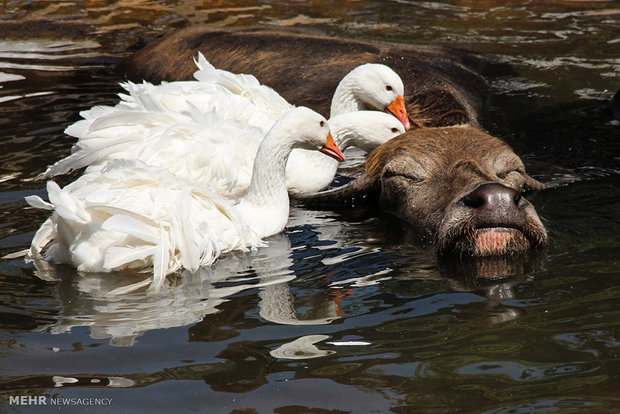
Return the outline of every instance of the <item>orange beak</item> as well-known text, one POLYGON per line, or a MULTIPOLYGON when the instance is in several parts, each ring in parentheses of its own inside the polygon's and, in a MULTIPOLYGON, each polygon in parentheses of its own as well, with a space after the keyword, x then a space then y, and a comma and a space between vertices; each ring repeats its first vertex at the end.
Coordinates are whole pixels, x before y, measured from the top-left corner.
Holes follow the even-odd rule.
POLYGON ((409 130, 411 126, 407 113, 403 96, 402 95, 397 97, 394 101, 387 106, 386 111, 392 114, 398 118, 404 126, 406 130, 409 130))
POLYGON ((345 161, 345 156, 338 147, 333 139, 333 138, 329 132, 326 139, 326 142, 319 151, 335 159, 340 162, 345 161))

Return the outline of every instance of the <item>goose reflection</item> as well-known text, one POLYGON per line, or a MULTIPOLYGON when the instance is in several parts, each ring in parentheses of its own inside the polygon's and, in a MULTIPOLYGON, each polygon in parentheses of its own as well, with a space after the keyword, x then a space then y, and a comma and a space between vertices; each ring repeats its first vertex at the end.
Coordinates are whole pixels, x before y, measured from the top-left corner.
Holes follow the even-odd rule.
POLYGON ((110 339, 110 344, 118 346, 132 346, 137 337, 149 330, 191 325, 201 321, 208 315, 220 312, 222 304, 228 301, 231 296, 249 289, 258 289, 260 316, 273 323, 294 325, 327 324, 341 317, 342 313, 335 300, 327 294, 295 298, 288 283, 296 278, 290 241, 285 233, 268 238, 268 246, 252 252, 228 255, 209 268, 202 268, 195 272, 184 271, 179 273, 155 295, 147 296, 143 290, 120 295, 108 294, 119 286, 136 282, 130 279, 140 276, 123 273, 77 273, 69 266, 55 266, 45 262, 37 266, 36 273, 42 280, 60 280, 59 295, 62 309, 57 321, 47 328, 51 333, 58 334, 70 331, 73 327, 88 326, 93 339, 110 339), (297 305, 311 310, 301 313, 295 311, 297 305))

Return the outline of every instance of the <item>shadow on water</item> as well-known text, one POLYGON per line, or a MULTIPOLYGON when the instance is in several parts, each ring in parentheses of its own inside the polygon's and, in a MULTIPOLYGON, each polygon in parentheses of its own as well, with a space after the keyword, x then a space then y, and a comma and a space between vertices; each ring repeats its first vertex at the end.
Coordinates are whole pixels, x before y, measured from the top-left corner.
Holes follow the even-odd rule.
MULTIPOLYGON (((614 2, 512 1, 500 5, 483 1, 419 2, 218 2, 217 6, 149 1, 138 7, 131 1, 102 6, 37 2, 5 4, 2 17, 64 17, 62 42, 49 36, 61 30, 51 25, 11 27, 0 23, 0 84, 1 138, 6 150, 0 157, 0 255, 24 249, 46 214, 25 207, 24 195, 45 195, 44 183, 34 179, 44 167, 69 153, 73 140, 62 133, 65 127, 79 118, 79 111, 100 104, 113 104, 120 89, 111 68, 118 59, 171 29, 199 23, 215 25, 300 25, 331 33, 367 39, 462 46, 492 56, 496 62, 485 69, 492 91, 482 123, 485 129, 508 142, 524 160, 531 174, 552 185, 531 199, 549 231, 551 244, 545 253, 478 260, 437 255, 401 239, 399 224, 372 211, 325 212, 293 208, 286 233, 271 238, 269 247, 254 252, 227 256, 211 268, 176 274, 157 296, 148 297, 141 292, 113 298, 105 293, 140 276, 79 274, 69 266, 50 266, 37 274, 33 266, 18 259, 0 261, 0 403, 7 411, 40 412, 42 407, 14 406, 11 396, 112 398, 112 410, 145 411, 208 409, 213 412, 456 412, 496 413, 553 412, 612 412, 618 409, 618 245, 620 200, 618 144, 620 125, 611 102, 620 80, 617 49, 620 11, 614 2)), ((61 185, 78 176, 62 177, 61 185)))

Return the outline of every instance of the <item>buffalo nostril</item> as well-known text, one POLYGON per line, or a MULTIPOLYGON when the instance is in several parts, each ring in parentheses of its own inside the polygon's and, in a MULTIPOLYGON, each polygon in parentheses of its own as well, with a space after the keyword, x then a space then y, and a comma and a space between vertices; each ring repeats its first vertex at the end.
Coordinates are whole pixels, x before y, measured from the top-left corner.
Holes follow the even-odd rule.
POLYGON ((467 206, 475 209, 481 207, 484 203, 485 202, 483 197, 482 196, 479 192, 473 191, 465 196, 462 200, 465 205, 467 206))
POLYGON ((517 206, 521 200, 521 196, 519 192, 513 189, 497 183, 487 183, 479 186, 474 190, 461 199, 466 206, 476 209, 483 208, 488 208, 492 209, 497 208, 503 208, 517 206))

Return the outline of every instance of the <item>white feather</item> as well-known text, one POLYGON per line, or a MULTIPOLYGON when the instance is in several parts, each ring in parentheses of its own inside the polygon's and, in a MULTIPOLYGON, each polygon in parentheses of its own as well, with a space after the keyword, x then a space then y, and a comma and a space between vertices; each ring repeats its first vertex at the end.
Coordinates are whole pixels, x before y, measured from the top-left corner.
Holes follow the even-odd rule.
POLYGON ((160 231, 162 236, 153 256, 153 281, 148 290, 150 294, 158 292, 163 284, 164 279, 167 274, 170 273, 171 269, 177 270, 177 266, 170 266, 170 259, 169 242, 164 231, 163 225, 160 225, 160 231))
POLYGON ((118 246, 113 246, 108 249, 105 254, 104 264, 104 268, 111 269, 121 269, 125 267, 129 267, 132 262, 140 261, 144 264, 148 263, 148 258, 156 253, 157 246, 150 246, 145 246, 132 247, 118 246))
POLYGON ((145 242, 155 244, 159 243, 160 239, 160 232, 153 229, 153 226, 146 225, 144 221, 138 220, 127 214, 116 214, 107 219, 102 223, 101 227, 103 230, 120 232, 145 242))
POLYGON ((27 196, 26 198, 25 196, 25 201, 32 207, 40 209, 49 210, 53 210, 54 206, 54 205, 45 201, 38 196, 27 196))

